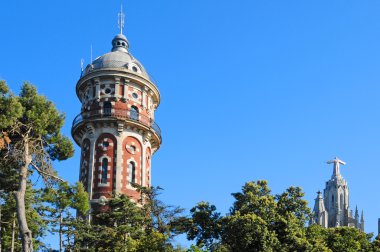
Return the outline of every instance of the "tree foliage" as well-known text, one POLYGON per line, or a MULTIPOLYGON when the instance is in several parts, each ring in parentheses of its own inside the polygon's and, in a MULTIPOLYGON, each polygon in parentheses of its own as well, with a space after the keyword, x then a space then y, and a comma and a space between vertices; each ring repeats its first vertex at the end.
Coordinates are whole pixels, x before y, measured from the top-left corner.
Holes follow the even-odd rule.
POLYGON ((256 182, 247 182, 242 188, 241 192, 233 193, 234 201, 229 213, 223 217, 217 212, 216 207, 206 202, 201 202, 190 210, 190 217, 183 220, 183 229, 187 234, 188 240, 196 240, 197 248, 193 247, 191 251, 257 251, 279 251, 283 252, 298 251, 323 252, 378 251, 378 239, 371 242, 371 234, 367 234, 355 228, 347 227, 330 228, 326 229, 317 225, 305 226, 309 219, 310 213, 307 203, 303 198, 304 194, 300 187, 289 187, 282 194, 273 195, 266 181, 260 180, 256 182))
POLYGON ((41 207, 40 211, 45 220, 48 224, 50 228, 50 232, 59 234, 60 247, 59 251, 63 251, 64 245, 69 246, 74 242, 74 224, 76 221, 73 212, 77 212, 80 217, 86 215, 89 210, 89 205, 88 196, 83 187, 83 184, 78 182, 74 186, 70 186, 67 182, 58 182, 52 187, 47 187, 40 191, 41 200, 45 203, 43 207, 41 207))
POLYGON ((91 224, 78 218, 75 229, 75 243, 73 249, 76 251, 96 251, 114 251, 158 251, 176 251, 170 242, 176 232, 175 227, 182 211, 176 207, 168 206, 158 199, 158 188, 140 188, 143 195, 144 205, 139 205, 142 203, 131 201, 126 195, 118 195, 108 200, 104 206, 95 206, 93 211, 91 224))
MULTIPOLYGON (((73 146, 70 140, 61 134, 60 130, 64 122, 64 115, 57 110, 52 102, 48 100, 43 96, 38 94, 36 88, 28 83, 24 83, 19 96, 15 96, 9 89, 5 82, 1 80, 0 85, 0 122, 1 138, 7 137, 7 144, 6 148, 0 148, 0 167, 5 167, 13 169, 18 178, 17 188, 14 192, 16 204, 17 217, 20 237, 22 241, 23 251, 33 251, 33 236, 32 231, 28 225, 27 216, 27 210, 26 193, 28 185, 28 179, 33 170, 38 172, 43 178, 45 182, 50 182, 58 178, 53 170, 51 160, 64 160, 73 155, 73 146)), ((2 175, 8 172, 2 169, 2 175)))

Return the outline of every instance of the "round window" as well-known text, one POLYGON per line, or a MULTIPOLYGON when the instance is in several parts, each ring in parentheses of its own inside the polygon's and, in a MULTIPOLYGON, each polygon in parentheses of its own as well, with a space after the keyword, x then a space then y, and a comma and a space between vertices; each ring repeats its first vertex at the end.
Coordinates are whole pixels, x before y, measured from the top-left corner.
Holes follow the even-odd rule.
POLYGON ((105 93, 108 94, 112 93, 111 92, 111 90, 112 89, 109 88, 105 89, 105 93))
POLYGON ((131 144, 126 144, 125 147, 128 152, 132 154, 135 154, 137 149, 135 145, 133 145, 133 143, 131 144))
POLYGON ((104 148, 107 148, 109 146, 109 142, 107 141, 103 141, 103 143, 102 144, 104 148))
POLYGON ((136 99, 138 98, 138 94, 136 93, 132 93, 132 97, 136 99))
POLYGON ((138 68, 135 66, 133 66, 132 69, 135 73, 136 72, 138 71, 138 68))

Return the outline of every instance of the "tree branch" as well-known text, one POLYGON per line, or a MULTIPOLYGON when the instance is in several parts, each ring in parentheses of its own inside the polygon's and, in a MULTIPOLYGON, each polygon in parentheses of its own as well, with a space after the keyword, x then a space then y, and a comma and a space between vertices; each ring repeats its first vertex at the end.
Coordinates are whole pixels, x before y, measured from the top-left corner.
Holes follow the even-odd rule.
POLYGON ((59 181, 64 182, 66 182, 63 179, 55 175, 42 171, 37 165, 32 162, 30 164, 40 173, 47 176, 51 177, 59 181))

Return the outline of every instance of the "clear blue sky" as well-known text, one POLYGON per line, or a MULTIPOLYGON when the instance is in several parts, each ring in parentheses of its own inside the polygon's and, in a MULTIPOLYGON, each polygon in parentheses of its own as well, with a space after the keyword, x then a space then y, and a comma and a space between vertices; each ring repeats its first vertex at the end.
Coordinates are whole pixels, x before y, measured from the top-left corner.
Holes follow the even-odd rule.
MULTIPOLYGON (((1 1, 0 6, 0 79, 5 79, 17 93, 23 80, 29 80, 64 112, 68 118, 63 131, 69 135, 72 119, 79 113, 80 105, 75 93, 75 86, 80 74, 80 59, 84 57, 86 65, 90 60, 90 45, 93 44, 93 58, 110 51, 112 37, 118 33, 116 16, 122 2, 125 7, 126 15, 125 33, 130 43, 130 50, 156 80, 162 96, 162 102, 156 113, 156 119, 163 132, 163 144, 153 158, 152 184, 165 188, 162 199, 170 204, 179 205, 188 209, 201 200, 211 201, 224 214, 233 202, 230 193, 238 191, 246 181, 266 179, 275 194, 292 185, 301 186, 312 208, 317 191, 323 189, 332 172, 332 167, 324 162, 337 155, 348 164, 340 170, 350 186, 351 208, 365 209, 366 231, 377 233, 377 219, 380 215, 379 183, 380 175, 380 2, 339 0, 333 1, 249 1, 200 0, 176 1, 81 1, 60 1, 1 1)), ((79 166, 79 151, 75 157, 56 166, 62 177, 72 182, 78 180, 79 166)))

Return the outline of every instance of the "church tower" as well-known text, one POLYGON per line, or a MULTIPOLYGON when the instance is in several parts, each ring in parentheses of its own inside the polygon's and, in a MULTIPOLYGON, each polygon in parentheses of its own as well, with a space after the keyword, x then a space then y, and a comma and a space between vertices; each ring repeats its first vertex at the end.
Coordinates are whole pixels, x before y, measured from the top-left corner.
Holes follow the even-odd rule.
POLYGON ((324 191, 324 195, 322 198, 321 192, 318 192, 318 196, 315 200, 315 204, 313 212, 313 217, 310 223, 316 223, 324 227, 333 227, 346 226, 355 227, 363 231, 364 231, 364 216, 363 211, 360 220, 358 210, 356 207, 355 215, 354 217, 349 207, 349 190, 347 182, 340 173, 340 165, 344 165, 347 164, 335 156, 335 159, 327 162, 329 164, 333 164, 333 172, 330 180, 327 181, 324 191))
POLYGON ((330 180, 326 182, 326 186, 324 190, 324 197, 325 207, 328 213, 328 227, 347 226, 346 220, 348 216, 349 206, 349 192, 347 183, 345 179, 341 176, 340 171, 340 164, 344 165, 347 164, 336 157, 335 159, 327 162, 329 164, 333 164, 333 173, 330 180))
POLYGON ((134 185, 149 187, 151 183, 151 157, 161 145, 161 131, 154 119, 154 113, 160 103, 160 92, 142 65, 129 51, 129 42, 123 34, 124 16, 121 10, 119 17, 120 33, 112 39, 112 51, 95 59, 83 69, 79 80, 76 85, 76 92, 81 104, 81 112, 73 121, 71 133, 74 139, 81 149, 81 156, 79 178, 89 195, 92 208, 103 205, 107 199, 122 193, 137 202, 141 196, 134 185))

